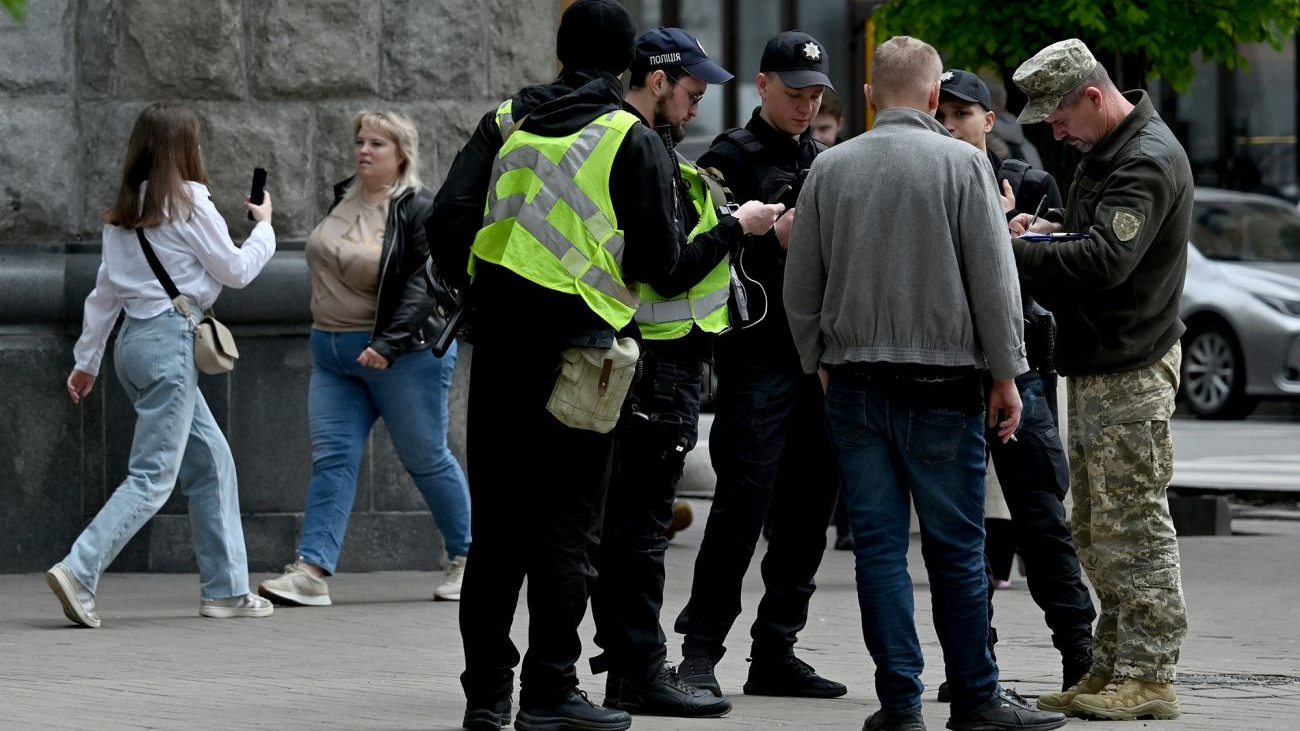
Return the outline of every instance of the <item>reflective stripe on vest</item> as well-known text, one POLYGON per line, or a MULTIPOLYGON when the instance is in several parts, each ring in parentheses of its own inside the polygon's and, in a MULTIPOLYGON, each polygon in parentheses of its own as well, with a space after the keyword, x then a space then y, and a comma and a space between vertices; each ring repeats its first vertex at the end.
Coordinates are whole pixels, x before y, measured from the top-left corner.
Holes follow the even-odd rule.
POLYGON ((512 112, 512 100, 508 99, 499 106, 497 112, 496 121, 504 143, 507 136, 514 123, 512 112))
MULTIPOLYGON (((730 298, 729 259, 725 258, 699 282, 677 297, 668 300, 646 284, 640 286, 641 304, 635 316, 643 337, 648 340, 666 340, 684 337, 697 325, 705 332, 720 333, 731 324, 727 304, 730 298)), ((688 243, 718 224, 717 210, 712 201, 710 191, 694 167, 684 162, 679 162, 682 176, 688 187, 688 195, 698 215, 698 223, 688 236, 688 243)))
POLYGON ((472 249, 476 257, 505 266, 526 279, 555 290, 582 296, 594 312, 618 329, 630 322, 640 301, 637 293, 622 282, 622 257, 625 241, 614 220, 608 189, 588 192, 578 182, 579 175, 608 134, 613 142, 602 149, 595 178, 606 181, 616 150, 637 118, 620 110, 592 122, 571 138, 549 138, 518 131, 504 145, 493 168, 483 226, 472 249), (501 178, 521 169, 533 174, 526 180, 513 176, 503 186, 501 178), (558 163, 544 153, 554 154, 562 139, 569 140, 558 163), (551 255, 539 259, 532 240, 551 255), (567 223, 574 227, 566 232, 559 227, 567 223), (569 210, 580 220, 573 225, 569 210), (557 276, 562 271, 572 278, 557 276))

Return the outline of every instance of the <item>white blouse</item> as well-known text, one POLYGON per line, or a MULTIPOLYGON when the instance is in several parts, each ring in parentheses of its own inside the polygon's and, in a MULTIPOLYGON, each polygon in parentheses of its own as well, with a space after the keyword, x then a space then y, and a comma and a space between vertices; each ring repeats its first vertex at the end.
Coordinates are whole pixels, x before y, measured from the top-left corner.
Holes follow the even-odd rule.
MULTIPOLYGON (((208 188, 201 183, 189 181, 194 207, 190 220, 169 220, 160 226, 143 230, 160 262, 181 293, 195 300, 203 310, 214 304, 223 286, 242 288, 254 279, 274 254, 275 236, 271 223, 258 222, 240 249, 233 244, 227 225, 211 201, 208 188)), ((148 264, 134 230, 105 224, 103 229, 102 262, 98 270, 95 289, 86 298, 82 333, 74 348, 75 368, 92 375, 98 375, 106 340, 120 312, 124 309, 129 317, 143 320, 155 317, 174 305, 148 264)))

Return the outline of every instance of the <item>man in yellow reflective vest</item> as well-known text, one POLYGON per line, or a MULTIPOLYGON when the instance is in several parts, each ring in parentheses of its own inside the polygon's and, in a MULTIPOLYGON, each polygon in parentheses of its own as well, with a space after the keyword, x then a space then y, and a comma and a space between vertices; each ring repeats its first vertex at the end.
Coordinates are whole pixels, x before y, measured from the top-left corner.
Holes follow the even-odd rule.
MULTIPOLYGON (((686 455, 696 442, 703 362, 711 357, 713 337, 728 327, 729 271, 727 253, 739 245, 742 234, 762 234, 769 230, 784 207, 750 200, 732 214, 726 200, 714 200, 700 172, 687 160, 676 159, 677 223, 685 237, 673 273, 659 282, 639 286, 640 302, 635 317, 643 343, 643 377, 635 387, 617 433, 614 474, 607 499, 602 540, 595 561, 598 574, 591 600, 597 643, 605 652, 590 661, 594 673, 608 672, 604 705, 637 714, 685 717, 716 717, 730 711, 730 700, 679 682, 675 668, 667 663, 666 639, 659 620, 665 580, 664 557, 676 486, 686 455)), ((648 128, 657 130, 670 150, 684 136, 687 123, 695 117, 709 84, 723 84, 733 76, 710 59, 694 36, 679 28, 661 28, 644 33, 637 41, 624 108, 648 128)))
POLYGON ((631 62, 636 30, 625 9, 613 0, 579 0, 563 12, 557 38, 557 56, 564 68, 554 82, 524 88, 483 118, 454 161, 426 224, 437 273, 459 287, 471 286, 473 346, 467 434, 473 536, 462 593, 460 620, 466 666, 461 678, 467 701, 463 725, 468 729, 496 729, 510 723, 514 668, 521 660, 509 633, 524 579, 528 579, 529 645, 521 667, 517 730, 572 728, 615 731, 631 726, 627 712, 594 706, 579 692, 575 665, 582 652, 578 633, 595 573, 589 560, 598 543, 614 435, 566 427, 546 409, 564 350, 578 347, 609 348, 617 336, 634 334, 639 281, 659 286, 673 271, 680 247, 672 185, 675 175, 661 140, 621 107, 623 89, 618 78, 631 62), (472 263, 473 282, 464 274, 472 263))

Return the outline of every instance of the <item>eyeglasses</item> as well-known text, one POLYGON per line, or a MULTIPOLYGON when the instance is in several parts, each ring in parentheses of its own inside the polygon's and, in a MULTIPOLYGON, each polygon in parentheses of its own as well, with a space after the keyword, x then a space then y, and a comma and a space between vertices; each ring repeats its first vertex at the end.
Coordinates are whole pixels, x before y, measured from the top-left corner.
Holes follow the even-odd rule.
MULTIPOLYGON (((705 96, 705 91, 695 95, 683 87, 693 107, 699 104, 705 96)), ((680 77, 665 72, 665 76, 675 85, 680 85, 680 77)))

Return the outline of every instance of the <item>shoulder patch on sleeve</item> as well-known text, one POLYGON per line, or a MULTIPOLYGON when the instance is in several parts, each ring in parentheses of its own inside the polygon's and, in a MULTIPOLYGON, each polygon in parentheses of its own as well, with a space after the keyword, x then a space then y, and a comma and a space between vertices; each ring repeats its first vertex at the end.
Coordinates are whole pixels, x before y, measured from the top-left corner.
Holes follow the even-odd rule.
POLYGON ((1144 215, 1130 209, 1119 208, 1114 211, 1111 223, 1112 229, 1117 239, 1122 242, 1132 241, 1139 234, 1144 223, 1144 215))

